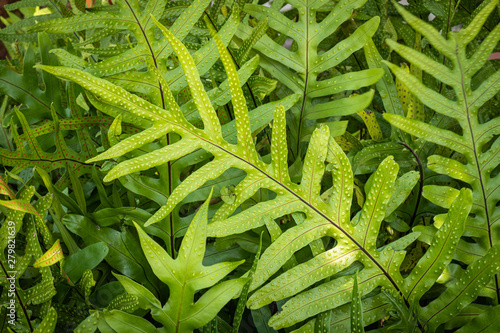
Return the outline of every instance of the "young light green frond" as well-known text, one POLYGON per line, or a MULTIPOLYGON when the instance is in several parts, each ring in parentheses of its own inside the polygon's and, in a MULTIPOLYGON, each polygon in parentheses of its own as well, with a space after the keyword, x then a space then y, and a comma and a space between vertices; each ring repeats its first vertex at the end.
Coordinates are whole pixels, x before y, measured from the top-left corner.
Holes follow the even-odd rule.
MULTIPOLYGON (((302 211, 310 216, 305 221, 281 234, 264 253, 260 259, 250 289, 255 289, 261 285, 292 257, 295 252, 315 240, 327 236, 334 237, 339 242, 333 250, 320 253, 306 263, 299 265, 278 277, 257 291, 249 300, 248 305, 252 308, 257 308, 273 301, 296 295, 288 304, 299 304, 301 295, 307 296, 308 292, 300 293, 304 289, 336 272, 346 265, 360 259, 369 267, 370 275, 386 270, 393 275, 392 286, 403 278, 397 276, 398 268, 404 257, 404 252, 395 252, 391 249, 385 249, 382 254, 372 249, 380 228, 380 224, 385 214, 380 208, 390 199, 393 183, 397 174, 397 165, 388 157, 380 169, 378 179, 373 187, 372 193, 375 204, 371 206, 376 213, 375 219, 362 218, 364 222, 360 224, 370 230, 368 234, 362 230, 354 234, 354 238, 345 232, 351 228, 339 228, 335 222, 326 218, 326 216, 333 216, 329 206, 324 206, 320 200, 309 201, 309 205, 303 206, 311 192, 319 197, 319 189, 312 184, 299 190, 303 199, 298 201, 291 196, 288 202, 284 199, 290 196, 285 192, 272 201, 261 203, 234 216, 224 220, 214 217, 215 222, 209 225, 209 234, 220 237, 245 231, 263 225, 266 218, 277 218, 285 212, 302 211), (384 193, 378 194, 380 200, 374 198, 379 191, 384 193), (277 201, 280 197, 284 197, 282 202, 277 201), (362 242, 369 239, 366 245, 362 242), (328 215, 321 215, 323 211, 328 215)), ((287 319, 276 327, 288 326, 303 319, 296 319, 294 314, 286 313, 287 319)), ((317 311, 324 311, 338 306, 322 302, 317 311)), ((384 278, 365 286, 372 288, 379 283, 386 284, 384 278)), ((340 197, 352 198, 352 194, 338 193, 340 197)), ((321 128, 314 133, 317 138, 321 137, 321 128)), ((320 144, 321 140, 317 139, 311 142, 314 146, 320 144)), ((350 202, 344 198, 344 204, 350 207, 350 202)), ((311 152, 308 157, 315 160, 311 152)), ((317 149, 316 159, 320 157, 317 149)), ((276 315, 277 321, 282 315, 276 315)), ((349 178, 349 174, 341 177, 349 178)), ((308 184, 303 180, 300 184, 308 184)), ((350 295, 351 289, 345 293, 350 295)), ((312 312, 308 312, 308 318, 312 312)), ((395 244, 396 248, 401 247, 395 244)))
POLYGON ((190 332, 205 325, 216 316, 220 309, 234 296, 241 291, 247 279, 243 278, 229 280, 216 284, 244 261, 218 263, 211 266, 204 266, 202 262, 205 252, 207 233, 207 215, 211 194, 191 222, 180 246, 180 250, 176 259, 172 259, 166 251, 158 244, 139 226, 134 222, 140 237, 141 245, 148 261, 154 272, 170 289, 170 294, 167 302, 162 308, 158 308, 158 301, 149 293, 135 283, 122 278, 120 280, 129 293, 137 295, 143 307, 151 310, 154 318, 161 321, 169 331, 190 332), (206 288, 211 288, 195 302, 194 298, 197 291, 206 288))
POLYGON ((102 316, 111 329, 115 331, 127 332, 136 333, 152 333, 156 332, 155 326, 147 320, 143 318, 135 316, 119 310, 103 311, 102 316))
MULTIPOLYGON (((193 59, 196 64, 200 76, 205 75, 212 68, 218 59, 217 52, 217 48, 215 40, 212 38, 193 54, 193 59)), ((234 8, 229 19, 225 23, 218 32, 221 40, 225 46, 228 46, 238 27, 239 23, 238 19, 239 15, 237 8, 234 8)), ((169 82, 169 87, 173 92, 177 92, 184 88, 187 84, 184 72, 180 66, 172 71, 168 71, 165 75, 165 79, 169 82)))
MULTIPOLYGON (((300 228, 292 228, 283 233, 262 255, 256 270, 250 289, 253 290, 260 286, 271 276, 278 271, 281 266, 293 255, 293 253, 306 246, 313 241, 327 235, 332 227, 328 222, 324 223, 319 223, 319 221, 310 219, 301 223, 300 228)), ((262 297, 270 291, 278 288, 278 284, 271 283, 271 287, 266 290, 261 290, 249 299, 249 305, 253 308, 257 308, 269 303, 274 298, 270 298, 267 302, 261 299, 257 304, 252 304, 259 296, 262 297)), ((305 280, 303 286, 295 286, 297 292, 302 290, 313 283, 317 280, 315 276, 309 276, 310 282, 305 280)), ((275 299, 278 300, 297 293, 283 288, 287 295, 283 295, 283 291, 278 292, 281 298, 275 299)), ((284 278, 279 280, 281 284, 289 282, 284 278)), ((303 271, 304 267, 295 266, 303 271)), ((318 258, 317 264, 323 263, 318 258)))
POLYGON ((271 145, 272 165, 273 169, 272 176, 282 183, 286 183, 290 182, 287 160, 288 151, 286 137, 286 127, 285 110, 281 105, 275 108, 272 126, 272 138, 271 145))
POLYGON ((364 204, 357 224, 354 229, 355 234, 358 239, 362 241, 361 246, 371 252, 376 251, 376 239, 380 230, 381 223, 385 215, 385 211, 381 208, 386 206, 392 194, 394 183, 396 179, 399 167, 394 161, 392 157, 387 157, 380 165, 374 175, 374 179, 366 200, 364 204))
POLYGON ((219 211, 223 211, 224 215, 220 216, 215 215, 212 221, 209 225, 209 235, 215 237, 223 237, 232 234, 242 233, 249 230, 265 225, 266 218, 278 218, 284 215, 284 212, 291 212, 300 210, 301 204, 298 198, 287 196, 279 196, 278 198, 264 202, 261 202, 249 209, 229 218, 223 218, 232 213, 236 209, 224 211, 224 205, 219 211), (275 208, 279 206, 279 210, 275 208))
POLYGON ((157 139, 163 136, 172 130, 172 126, 161 123, 156 123, 149 128, 137 134, 122 141, 115 143, 111 148, 99 155, 88 160, 87 162, 90 163, 107 159, 111 159, 117 157, 122 156, 127 153, 142 146, 147 143, 157 139))
POLYGON ((156 276, 164 283, 168 285, 176 282, 176 278, 175 271, 180 269, 180 265, 168 255, 168 253, 147 234, 138 224, 134 222, 134 226, 136 227, 143 250, 152 269, 156 276))
POLYGON ((432 185, 428 185, 423 187, 423 196, 430 201, 435 204, 441 207, 449 209, 454 201, 459 195, 460 191, 454 188, 446 186, 432 185))
POLYGON ((471 156, 472 150, 466 140, 461 136, 449 130, 441 129, 426 123, 403 117, 386 113, 384 117, 387 121, 408 133, 420 137, 424 137, 429 141, 445 146, 450 147, 454 150, 467 156, 471 156))
POLYGON ((472 56, 471 56, 465 69, 465 73, 468 77, 469 73, 476 73, 485 63, 498 43, 500 39, 500 25, 497 25, 487 36, 480 44, 472 56))
POLYGON ((390 216, 408 197, 412 191, 414 187, 419 180, 419 176, 418 172, 414 171, 409 171, 396 180, 394 185, 394 189, 391 197, 387 205, 385 216, 386 217, 390 216))
POLYGON ((434 332, 439 325, 454 317, 454 312, 446 311, 449 309, 456 309, 461 310, 468 304, 475 300, 479 293, 500 269, 500 259, 499 252, 497 247, 491 247, 485 256, 477 260, 469 266, 456 282, 449 286, 443 294, 437 299, 421 310, 422 316, 426 318, 424 326, 429 332, 434 332))
MULTIPOLYGON (((230 91, 228 80, 226 79, 216 88, 208 92, 208 94, 211 100, 212 104, 215 108, 227 104, 230 100, 231 96, 230 91)), ((255 56, 244 64, 241 67, 238 71, 238 75, 240 80, 240 84, 242 85, 246 84, 251 77, 252 73, 257 69, 259 61, 259 56, 255 56)), ((187 120, 193 123, 197 120, 194 119, 199 119, 199 115, 195 104, 192 99, 181 106, 181 108, 187 120)), ((172 83, 170 87, 172 90, 172 83)), ((269 105, 270 103, 264 105, 269 105)), ((173 83, 177 81, 171 82, 173 83)))
POLYGON ((452 177, 452 178, 461 180, 467 183, 472 183, 478 180, 474 172, 473 168, 469 165, 465 165, 458 161, 452 159, 437 155, 433 155, 428 158, 428 168, 438 173, 442 174, 446 174, 452 177))
POLYGON ((199 140, 187 139, 183 139, 176 143, 135 158, 124 161, 111 170, 104 179, 104 181, 108 182, 123 176, 133 173, 149 169, 153 167, 158 166, 179 158, 201 147, 199 140))
POLYGON ((152 16, 152 19, 168 40, 178 57, 186 77, 192 95, 204 124, 205 131, 212 139, 216 140, 221 137, 221 128, 215 111, 199 79, 199 75, 195 64, 186 47, 166 28, 162 25, 152 16))
MULTIPOLYGON (((323 280, 339 272, 344 268, 349 266, 360 257, 360 250, 354 250, 338 246, 333 249, 324 252, 305 263, 296 266, 272 280, 272 282, 257 290, 248 301, 248 307, 256 309, 275 301, 284 299, 297 294, 301 292, 315 283, 323 280)), ((258 286, 257 282, 254 287, 258 286)))
MULTIPOLYGON (((368 69, 362 71, 340 75, 330 79, 317 82, 315 86, 310 88, 308 92, 308 97, 315 98, 324 96, 327 91, 331 92, 340 93, 347 90, 356 90, 364 86, 376 83, 382 76, 382 69, 368 69)), ((343 115, 341 114, 332 114, 335 115, 343 115)))
POLYGON ((472 110, 470 111, 474 112, 480 108, 485 103, 489 100, 493 98, 496 93, 500 90, 498 82, 500 81, 500 73, 498 70, 486 80, 473 92, 471 100, 469 106, 472 110))
MULTIPOLYGON (((35 66, 61 78, 75 82, 90 92, 98 96, 115 105, 128 110, 134 116, 148 120, 152 122, 164 120, 165 116, 169 114, 166 110, 160 108, 146 101, 135 95, 130 94, 122 88, 116 86, 103 79, 97 78, 87 73, 80 70, 68 68, 40 65, 35 66)), ((123 116, 124 121, 128 121, 126 115, 123 116)), ((143 125, 146 122, 142 121, 143 125)))
POLYGON ((236 68, 226 48, 223 44, 218 35, 212 35, 216 42, 217 48, 225 68, 231 93, 231 101, 233 108, 236 121, 238 146, 242 148, 244 152, 244 159, 253 162, 257 161, 257 158, 255 150, 250 148, 254 146, 249 125, 248 110, 244 96, 242 91, 237 73, 236 68))
POLYGON ((322 54, 317 61, 312 69, 318 72, 325 70, 338 65, 351 55, 352 50, 357 50, 363 47, 373 35, 377 28, 380 22, 380 19, 377 15, 359 27, 348 37, 334 46, 328 51, 322 54))
POLYGON ((159 301, 148 289, 127 277, 125 276, 113 273, 113 275, 121 284, 125 290, 128 294, 133 295, 137 297, 139 302, 139 306, 143 309, 161 309, 161 305, 159 301))
POLYGON ((88 93, 87 96, 88 99, 96 108, 113 117, 121 116, 124 122, 131 123, 136 125, 140 128, 146 128, 151 126, 152 122, 142 117, 133 114, 129 112, 126 108, 112 102, 97 95, 91 94, 93 93, 88 93))
MULTIPOLYGON (((334 116, 343 116, 352 114, 352 109, 362 110, 370 105, 372 99, 374 95, 374 91, 372 90, 357 96, 354 96, 336 101, 329 102, 315 105, 311 107, 307 113, 307 118, 312 120, 321 118, 325 115, 334 116)), ((331 85, 327 87, 331 89, 331 85)), ((345 79, 349 80, 348 78, 345 79)))
POLYGON ((21 0, 6 8, 21 11, 0 19, 7 26, 0 31, 9 58, 0 61, 0 179, 0 327, 21 332, 122 332, 223 333, 252 330, 262 332, 456 332, 497 331, 500 295, 500 141, 499 0, 411 1, 406 5, 384 0, 274 0, 270 1, 178 0, 21 0), (15 311, 15 326, 7 319, 9 312, 15 311))
POLYGON ((328 126, 321 125, 318 129, 314 131, 310 141, 310 145, 305 157, 303 167, 302 178, 300 184, 301 189, 306 196, 306 200, 313 203, 317 200, 317 193, 319 193, 321 189, 321 180, 322 180, 325 168, 324 164, 327 154, 328 147, 325 143, 329 141, 330 136, 328 126))
MULTIPOLYGON (((382 293, 375 296, 362 298, 363 312, 364 327, 369 323, 383 320, 390 308, 390 304, 382 293)), ((351 304, 345 304, 331 311, 331 318, 330 323, 326 328, 331 332, 350 332, 351 328, 351 310, 350 312, 351 304)), ((307 333, 312 331, 318 319, 312 319, 305 325, 296 330, 292 331, 294 333, 307 333)))
MULTIPOLYGON (((283 307, 283 311, 272 317, 269 324, 275 329, 292 325, 318 313, 348 303, 352 296, 353 280, 351 276, 347 276, 335 280, 331 282, 325 283, 318 287, 314 288, 299 295, 291 300, 283 307), (338 301, 331 301, 336 298, 338 301)), ((377 274, 360 272, 358 276, 358 283, 360 295, 365 295, 375 288, 377 284, 382 283, 383 277, 377 274)))
POLYGON ((347 157, 335 140, 329 140, 326 161, 330 163, 332 176, 332 191, 330 195, 329 205, 335 211, 334 219, 346 231, 353 232, 349 221, 350 215, 350 211, 352 200, 353 176, 349 161, 347 157))
MULTIPOLYGON (((181 183, 176 187, 169 197, 167 203, 158 210, 147 222, 144 226, 148 226, 162 220, 164 218, 187 196, 202 185, 208 180, 215 179, 223 174, 228 169, 233 166, 235 161, 229 157, 224 157, 222 158, 218 158, 206 164, 202 167, 191 174, 188 180, 181 183)), ((177 156, 179 157, 187 154, 186 150, 177 156)), ((186 148, 194 146, 191 144, 187 143, 186 148)), ((169 148, 173 146, 168 146, 162 149, 169 148)), ((200 141, 192 141, 196 144, 200 141)))

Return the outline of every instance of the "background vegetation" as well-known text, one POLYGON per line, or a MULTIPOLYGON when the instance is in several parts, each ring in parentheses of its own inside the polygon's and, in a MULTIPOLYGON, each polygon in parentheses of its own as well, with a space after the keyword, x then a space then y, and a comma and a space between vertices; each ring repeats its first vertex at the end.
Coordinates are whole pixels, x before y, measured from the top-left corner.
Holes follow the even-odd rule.
POLYGON ((497 332, 500 318, 500 149, 499 68, 500 8, 497 0, 413 0, 403 6, 386 0, 292 0, 288 1, 132 0, 101 1, 22 0, 4 7, 9 12, 0 35, 11 58, 0 61, 0 264, 0 332, 497 332))

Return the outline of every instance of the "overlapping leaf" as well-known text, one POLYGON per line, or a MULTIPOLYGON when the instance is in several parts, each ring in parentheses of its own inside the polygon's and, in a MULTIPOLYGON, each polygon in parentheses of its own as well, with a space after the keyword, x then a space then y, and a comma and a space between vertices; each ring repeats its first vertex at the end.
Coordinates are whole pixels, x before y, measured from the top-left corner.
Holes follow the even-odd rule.
MULTIPOLYGON (((49 306, 52 298, 55 294, 53 276, 49 267, 39 266, 37 276, 38 282, 26 288, 20 284, 20 279, 27 269, 32 260, 42 258, 44 249, 51 246, 51 235, 44 223, 26 214, 24 210, 11 209, 8 212, 0 229, 0 261, 1 265, 0 278, 0 284, 3 290, 0 297, 3 302, 10 302, 10 298, 15 300, 16 324, 33 330, 36 320, 35 316, 31 316, 27 311, 27 306, 31 304, 36 305, 49 306), (11 288, 13 282, 15 289, 13 299, 11 288), (39 242, 39 233, 44 240, 39 242), (21 245, 25 240, 26 244, 23 249, 21 245)), ((50 194, 39 199, 30 209, 39 216, 45 217, 52 202, 52 197, 50 194)), ((57 314, 53 308, 48 313, 39 317, 46 329, 44 332, 54 332, 57 314)), ((34 187, 27 187, 18 194, 18 200, 29 204, 35 192, 34 187)), ((6 326, 6 321, 1 325, 6 326)))
MULTIPOLYGON (((252 295, 249 301, 250 308, 257 308, 272 301, 294 296, 281 311, 270 320, 273 327, 286 327, 302 321, 316 314, 349 303, 352 292, 352 278, 348 276, 340 277, 308 290, 306 289, 359 260, 364 267, 359 273, 359 293, 365 295, 381 285, 404 295, 405 303, 408 307, 412 298, 418 298, 430 288, 451 259, 470 208, 470 191, 463 190, 451 208, 428 253, 420 262, 417 269, 404 279, 398 269, 405 255, 404 248, 417 238, 419 233, 413 233, 381 249, 377 249, 376 242, 383 219, 397 207, 387 208, 390 199, 401 203, 400 193, 392 193, 399 168, 392 158, 386 158, 375 173, 366 202, 362 210, 351 223, 349 213, 352 196, 352 172, 347 158, 329 134, 329 127, 323 126, 313 132, 305 160, 300 184, 293 183, 288 172, 285 116, 283 107, 277 107, 274 115, 271 163, 264 163, 254 150, 246 106, 235 69, 222 43, 215 37, 223 61, 226 67, 237 129, 235 145, 224 140, 223 131, 207 95, 201 85, 192 60, 185 47, 167 30, 160 26, 180 58, 203 124, 203 129, 199 129, 187 122, 169 91, 165 90, 165 101, 169 107, 167 111, 128 93, 120 88, 75 69, 41 66, 44 70, 74 81, 104 101, 125 111, 121 117, 141 117, 151 124, 149 128, 118 143, 95 159, 116 158, 168 133, 177 133, 181 138, 176 142, 154 151, 120 163, 107 174, 106 179, 110 180, 161 165, 201 148, 212 155, 213 159, 187 177, 173 192, 164 206, 149 219, 145 226, 161 221, 191 192, 203 185, 207 180, 216 179, 231 167, 245 171, 245 176, 234 189, 235 199, 232 203, 224 203, 217 211, 208 227, 208 235, 219 237, 240 233, 266 225, 266 220, 297 212, 305 213, 305 219, 279 236, 264 253, 258 264, 251 286, 254 290, 264 284, 300 248, 310 245, 315 255, 311 260, 284 273, 252 295), (258 204, 237 214, 233 214, 239 206, 262 187, 276 193, 275 198, 258 204), (325 172, 325 161, 332 165, 333 186, 325 203, 322 197, 320 183, 325 172), (314 241, 323 237, 332 237, 337 241, 336 246, 328 251, 314 241), (323 300, 319 295, 336 295, 335 302, 323 300), (311 298, 315 300, 304 305, 303 300, 311 298), (301 282, 290 285, 292 280, 301 282)), ((485 282, 480 275, 471 275, 469 282, 473 281, 475 288, 463 295, 470 298, 485 282)), ((497 269, 496 260, 479 263, 484 272, 497 269)), ((450 299, 446 295, 438 300, 454 306, 464 303, 462 298, 450 299)), ((425 323, 427 319, 424 315, 420 320, 425 323)), ((431 325, 442 319, 437 317, 431 325)), ((490 258, 496 255, 492 249, 490 258)))
MULTIPOLYGON (((29 45, 24 55, 22 65, 22 74, 17 73, 7 66, 0 66, 0 92, 11 97, 24 106, 23 112, 31 124, 47 118, 51 115, 51 104, 60 115, 62 111, 61 104, 61 91, 58 79, 48 73, 42 74, 42 81, 45 88, 41 90, 38 78, 37 71, 32 67, 38 62, 33 47, 29 45)), ((48 65, 58 65, 57 61, 53 55, 49 55, 49 51, 52 45, 48 35, 44 33, 40 33, 37 38, 40 48, 40 52, 42 63, 48 65)))
MULTIPOLYGON (((187 84, 180 68, 167 72, 163 65, 172 53, 173 49, 165 39, 158 39, 155 34, 155 25, 151 17, 161 18, 168 7, 166 0, 149 0, 143 8, 141 3, 136 0, 118 0, 114 6, 117 10, 91 13, 39 23, 30 31, 43 31, 51 33, 67 33, 96 28, 103 28, 84 43, 97 42, 104 37, 120 31, 131 31, 137 41, 132 48, 127 43, 115 46, 116 54, 98 62, 84 60, 61 49, 53 50, 63 64, 84 70, 96 76, 108 76, 112 82, 130 91, 145 93, 156 102, 161 101, 164 88, 151 71, 142 72, 134 70, 144 68, 147 61, 152 61, 155 67, 164 77, 171 90, 179 91, 187 84)), ((187 6, 169 29, 178 39, 183 40, 195 26, 209 4, 208 0, 194 0, 187 6)), ((214 55, 215 48, 215 41, 210 41, 197 50, 193 56, 201 74, 205 73, 210 69, 217 59, 214 55)), ((238 10, 236 5, 231 16, 221 30, 221 38, 226 46, 237 29, 238 10)), ((84 48, 86 52, 92 53, 92 49, 84 48)), ((97 48, 97 54, 103 53, 97 48)))

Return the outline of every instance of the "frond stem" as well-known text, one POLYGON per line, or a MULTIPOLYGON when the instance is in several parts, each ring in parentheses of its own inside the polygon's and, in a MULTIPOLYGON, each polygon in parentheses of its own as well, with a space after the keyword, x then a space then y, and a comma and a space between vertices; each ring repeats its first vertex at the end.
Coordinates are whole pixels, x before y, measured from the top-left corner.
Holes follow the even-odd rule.
POLYGON ((417 199, 413 214, 410 221, 410 227, 413 227, 415 222, 416 216, 417 215, 421 199, 423 190, 424 178, 423 166, 421 161, 419 157, 413 149, 406 143, 402 142, 398 142, 398 144, 402 145, 410 151, 415 158, 418 164, 420 177, 419 182, 419 188, 417 196, 417 199))
MULTIPOLYGON (((339 230, 363 252, 380 270, 388 280, 394 287, 397 292, 401 295, 407 307, 410 308, 409 300, 406 298, 396 282, 392 277, 372 255, 351 235, 339 225, 330 219, 326 214, 296 193, 290 188, 253 163, 243 158, 219 145, 209 141, 203 140, 215 146, 221 150, 237 159, 238 159, 247 164, 261 173, 272 181, 276 183, 307 206, 316 213, 339 230)), ((420 323, 418 323, 419 328, 423 333, 424 330, 420 323)))
MULTIPOLYGON (((23 303, 21 298, 16 288, 14 290, 16 297, 18 300, 19 304, 21 307, 24 313, 26 320, 28 323, 30 329, 30 333, 34 331, 25 306, 23 303)), ((9 275, 7 271, 2 262, 1 260, 0 263, 0 264, 7 278, 9 275)))
MULTIPOLYGON (((472 145, 473 154, 476 168, 477 168, 479 184, 481 189, 483 202, 484 202, 484 210, 486 219, 486 223, 488 228, 488 237, 490 248, 494 246, 492 238, 492 233, 490 219, 490 215, 488 207, 487 195, 486 195, 484 182, 481 168, 481 164, 478 156, 478 152, 476 146, 476 142, 473 131, 474 127, 471 121, 470 109, 467 96, 466 89, 464 82, 464 74, 458 48, 457 47, 456 56, 456 61, 460 74, 462 83, 460 87, 463 96, 465 109, 467 118, 466 119, 468 127, 470 138, 472 145)), ((497 273, 494 278, 496 290, 497 302, 500 302, 500 291, 499 278, 497 273)), ((469 83, 470 86, 470 80, 469 83)))

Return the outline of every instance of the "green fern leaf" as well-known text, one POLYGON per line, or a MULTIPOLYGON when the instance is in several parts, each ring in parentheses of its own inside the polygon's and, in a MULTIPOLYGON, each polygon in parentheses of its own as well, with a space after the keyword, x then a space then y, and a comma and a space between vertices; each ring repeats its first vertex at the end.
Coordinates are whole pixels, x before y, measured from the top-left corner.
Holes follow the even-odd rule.
MULTIPOLYGON (((251 134, 249 115, 236 70, 224 45, 218 37, 214 36, 222 61, 226 68, 235 118, 236 132, 236 144, 229 144, 224 137, 224 130, 199 78, 194 61, 185 47, 165 28, 159 25, 175 50, 186 77, 204 128, 197 128, 187 121, 169 90, 163 91, 167 110, 150 103, 106 81, 75 69, 41 66, 44 70, 77 83, 96 96, 101 102, 96 107, 115 116, 122 113, 123 119, 142 119, 147 131, 133 135, 118 143, 95 159, 115 157, 131 152, 158 137, 157 133, 177 133, 180 138, 174 142, 120 163, 107 174, 106 181, 155 167, 160 171, 167 162, 182 158, 200 148, 212 155, 212 159, 189 175, 173 191, 164 204, 143 226, 147 227, 155 223, 160 223, 192 192, 201 187, 208 181, 219 179, 227 169, 233 168, 244 172, 244 176, 234 189, 234 202, 221 204, 207 227, 206 236, 222 237, 244 232, 266 225, 266 221, 294 213, 300 213, 296 220, 297 225, 281 233, 266 250, 259 261, 249 289, 256 291, 247 302, 251 309, 291 296, 281 312, 270 319, 270 323, 274 328, 288 327, 322 312, 348 305, 352 294, 353 280, 351 276, 341 274, 321 284, 323 280, 359 260, 362 265, 353 265, 359 272, 359 293, 364 296, 381 286, 403 294, 404 304, 409 308, 410 299, 419 297, 433 285, 429 282, 437 277, 451 258, 471 204, 471 193, 463 189, 445 219, 445 223, 420 264, 426 268, 414 272, 417 282, 403 278, 399 270, 405 255, 405 249, 420 233, 413 233, 382 248, 377 248, 377 240, 383 219, 395 208, 387 205, 391 199, 401 202, 393 190, 399 168, 391 156, 385 159, 375 173, 362 211, 351 220, 349 212, 352 200, 353 176, 348 158, 330 136, 329 126, 322 126, 313 132, 304 163, 300 183, 291 182, 287 161, 285 109, 281 106, 276 107, 272 129, 271 156, 269 162, 264 162, 255 150, 251 134), (311 248, 314 255, 309 261, 292 267, 258 290, 269 278, 279 271, 296 252, 307 245, 311 248), (235 213, 239 207, 261 189, 267 189, 277 194, 273 198, 258 203, 245 210, 235 213), (330 199, 324 200, 320 185, 324 174, 332 170, 333 186, 329 191, 330 199), (315 241, 328 236, 336 240, 335 247, 326 251, 315 241), (428 270, 434 271, 428 278, 423 277, 428 270), (299 278, 302 283, 291 283, 299 278), (332 165, 326 170, 325 162, 332 165), (420 295, 413 293, 418 288, 420 295)), ((168 283, 177 283, 173 275, 178 269, 164 269, 180 263, 185 251, 182 245, 177 259, 173 259, 139 228, 142 245, 147 247, 148 259, 158 277, 168 283)), ((146 292, 143 298, 138 296, 140 302, 151 309, 159 307, 146 292)), ((366 325, 379 316, 364 316, 366 325)), ((186 234, 184 242, 191 241, 191 234, 186 234)), ((413 173, 409 175, 412 184, 416 179, 413 173)), ((156 311, 158 318, 164 315, 156 311)), ((169 322, 164 318, 158 322, 169 322)))
POLYGON ((457 331, 458 333, 475 332, 495 332, 497 329, 496 325, 498 324, 498 320, 500 320, 500 306, 492 306, 490 309, 483 312, 457 331))
MULTIPOLYGON (((479 108, 496 94, 500 88, 497 82, 500 76, 500 72, 494 72, 474 90, 471 84, 472 77, 483 67, 493 49, 500 39, 500 25, 497 25, 470 56, 466 56, 466 46, 472 42, 488 16, 499 2, 495 0, 485 2, 468 26, 457 33, 450 33, 448 41, 428 24, 418 19, 399 6, 397 7, 403 17, 414 29, 420 33, 451 62, 451 67, 439 63, 412 49, 389 40, 386 42, 398 53, 410 60, 412 64, 453 88, 456 98, 452 99, 437 92, 426 86, 411 74, 390 63, 385 63, 423 104, 441 114, 456 119, 462 129, 461 135, 429 124, 395 115, 387 114, 383 115, 391 124, 411 134, 429 141, 449 148, 465 156, 466 163, 446 157, 435 155, 428 158, 429 169, 469 184, 473 190, 473 207, 471 213, 475 215, 469 219, 465 235, 478 241, 470 246, 475 247, 474 253, 478 256, 463 256, 459 258, 469 265, 479 257, 486 255, 498 241, 498 205, 500 194, 497 177, 492 177, 492 172, 499 164, 500 141, 498 139, 500 117, 481 123, 478 117, 479 108)), ((458 191, 448 188, 426 187, 425 194, 432 202, 444 207, 449 206, 458 191)), ((497 274, 490 286, 496 291, 495 300, 500 299, 499 278, 497 274)), ((463 241, 459 246, 461 250, 466 250, 469 246, 463 241)))
MULTIPOLYGON (((323 40, 335 32, 343 22, 349 18, 354 10, 362 6, 365 0, 351 0, 339 3, 333 9, 323 20, 318 21, 317 12, 324 3, 295 0, 289 3, 297 10, 298 22, 288 18, 280 10, 283 2, 273 2, 271 7, 254 4, 246 4, 243 10, 262 21, 268 20, 270 27, 281 34, 279 38, 291 38, 296 46, 296 51, 288 50, 280 40, 274 40, 266 34, 256 43, 254 48, 261 56, 261 67, 293 92, 302 95, 298 104, 292 108, 293 120, 288 123, 291 131, 292 152, 296 155, 305 136, 311 133, 307 123, 334 116, 350 115, 358 112, 369 105, 373 96, 373 92, 367 92, 358 96, 319 103, 312 103, 315 98, 326 97, 349 90, 356 90, 373 84, 379 80, 383 73, 381 69, 372 69, 348 73, 321 80, 318 75, 338 65, 367 42, 377 29, 380 20, 376 16, 358 28, 352 35, 320 54, 318 46, 323 40)), ((236 36, 244 40, 250 39, 256 29, 241 24, 236 36)), ((297 156, 291 156, 293 160, 297 156)))
MULTIPOLYGON (((50 116, 51 103, 55 101, 54 106, 58 112, 61 112, 60 103, 59 81, 55 86, 53 76, 49 75, 43 75, 43 82, 45 86, 45 91, 39 88, 38 76, 36 71, 33 67, 37 62, 33 47, 29 46, 23 58, 23 71, 21 75, 4 66, 0 66, 0 92, 9 96, 21 103, 27 108, 25 115, 30 119, 30 124, 50 116)), ((48 65, 58 65, 53 56, 48 57, 48 51, 51 46, 51 43, 46 34, 42 33, 38 35, 38 41, 42 49, 41 52, 43 54, 42 63, 48 65)))
MULTIPOLYGON (((182 242, 180 250, 176 259, 172 259, 159 244, 144 232, 142 228, 135 224, 139 234, 141 245, 152 268, 161 281, 169 286, 170 295, 166 304, 162 307, 157 299, 143 287, 135 282, 124 277, 117 276, 128 293, 137 296, 140 306, 145 309, 151 309, 153 318, 162 324, 167 331, 190 332, 207 324, 215 317, 220 309, 234 296, 240 292, 247 280, 242 278, 217 283, 243 262, 225 262, 206 267, 202 263, 205 250, 207 235, 206 231, 209 197, 199 210, 192 222, 182 242), (211 287, 198 301, 194 302, 195 291, 211 287)), ((111 312, 106 320, 111 324, 110 319, 118 320, 117 316, 111 312)))
POLYGON ((358 333, 364 333, 363 308, 362 309, 361 297, 359 293, 358 287, 357 272, 354 276, 354 282, 352 291, 351 314, 351 332, 358 333))
MULTIPOLYGON (((43 222, 36 223, 34 218, 25 217, 26 211, 12 209, 6 214, 4 222, 0 228, 0 264, 2 271, 0 278, 0 284, 4 287, 0 298, 5 299, 13 299, 8 294, 11 281, 6 278, 12 278, 15 282, 15 298, 16 324, 33 329, 36 320, 35 316, 29 316, 26 311, 28 304, 43 304, 49 302, 55 294, 54 281, 51 271, 49 267, 38 267, 37 282, 26 289, 20 285, 20 279, 33 260, 42 257, 44 251, 38 238, 37 228, 43 235, 44 231, 40 226, 46 226, 43 222), (26 243, 24 251, 16 252, 8 249, 16 248, 21 241, 26 243)), ((53 332, 56 323, 57 313, 52 307, 45 315, 40 315, 41 325, 36 329, 40 332, 53 332)), ((50 195, 39 198, 29 210, 35 211, 37 215, 45 218, 48 209, 52 203, 50 195)), ((18 200, 29 203, 35 193, 34 187, 25 187, 18 195, 18 200)), ((44 244, 47 248, 53 244, 44 244)), ((44 239, 52 238, 46 235, 44 239)))
POLYGON ((21 168, 34 167, 39 167, 47 172, 63 168, 67 170, 60 178, 55 185, 56 188, 62 190, 72 182, 74 186, 78 177, 86 173, 90 173, 92 169, 92 165, 85 162, 88 159, 96 155, 96 145, 91 139, 87 129, 95 126, 101 126, 105 128, 111 124, 111 119, 103 117, 96 117, 65 119, 58 119, 57 115, 52 108, 53 121, 47 121, 41 125, 35 128, 31 128, 28 123, 25 113, 15 109, 15 113, 23 129, 23 134, 19 135, 14 124, 14 118, 11 118, 11 125, 13 137, 17 148, 14 152, 0 147, 0 155, 3 165, 21 168), (77 151, 69 147, 61 131, 73 130, 77 132, 80 140, 81 150, 77 151), (48 153, 50 147, 42 148, 39 138, 48 134, 52 136, 52 146, 56 150, 48 153))

